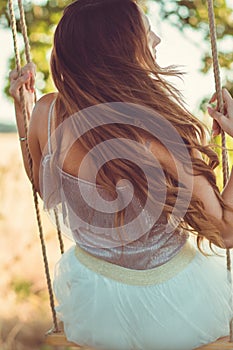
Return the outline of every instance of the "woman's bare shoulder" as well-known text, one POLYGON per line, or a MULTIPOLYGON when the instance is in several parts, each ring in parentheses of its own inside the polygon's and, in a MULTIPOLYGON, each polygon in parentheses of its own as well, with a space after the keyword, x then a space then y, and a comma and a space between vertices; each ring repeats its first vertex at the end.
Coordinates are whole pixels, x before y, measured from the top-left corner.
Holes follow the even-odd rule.
POLYGON ((49 109, 52 103, 56 97, 58 93, 49 93, 40 98, 36 103, 33 110, 30 121, 29 130, 29 137, 32 136, 31 139, 38 139, 41 148, 43 148, 45 143, 47 143, 47 139, 48 119, 49 109))
POLYGON ((32 114, 32 118, 36 118, 38 116, 40 120, 44 117, 47 119, 49 109, 52 102, 56 99, 57 95, 57 93, 49 93, 40 98, 36 103, 32 114))

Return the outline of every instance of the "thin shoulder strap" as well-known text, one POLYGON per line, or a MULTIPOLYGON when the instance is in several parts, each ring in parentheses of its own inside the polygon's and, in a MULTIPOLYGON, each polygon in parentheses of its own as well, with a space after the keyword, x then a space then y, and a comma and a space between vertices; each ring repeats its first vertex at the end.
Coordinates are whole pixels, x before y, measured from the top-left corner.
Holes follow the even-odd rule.
POLYGON ((50 106, 48 116, 48 152, 51 156, 52 152, 52 151, 51 134, 51 123, 53 110, 55 103, 56 100, 53 100, 50 106))

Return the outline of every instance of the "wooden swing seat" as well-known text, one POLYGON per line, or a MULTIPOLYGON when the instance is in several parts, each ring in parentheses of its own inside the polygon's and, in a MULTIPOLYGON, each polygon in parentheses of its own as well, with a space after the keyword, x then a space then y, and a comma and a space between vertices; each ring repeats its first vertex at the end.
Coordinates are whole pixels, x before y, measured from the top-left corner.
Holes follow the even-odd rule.
MULTIPOLYGON (((52 346, 67 346, 82 350, 92 350, 91 348, 83 347, 76 344, 68 341, 63 331, 58 333, 50 332, 52 333, 47 334, 45 340, 45 344, 52 346)), ((229 350, 233 350, 233 343, 229 343, 229 337, 225 337, 220 339, 215 342, 205 345, 195 349, 196 350, 229 350)))
POLYGON ((87 350, 92 350, 91 348, 83 347, 76 344, 67 340, 65 335, 63 331, 56 333, 55 332, 51 332, 47 333, 45 339, 44 344, 56 347, 70 347, 78 349, 87 350))
POLYGON ((224 337, 212 343, 207 344, 197 348, 194 350, 226 350, 233 349, 233 343, 229 341, 229 337, 224 337))

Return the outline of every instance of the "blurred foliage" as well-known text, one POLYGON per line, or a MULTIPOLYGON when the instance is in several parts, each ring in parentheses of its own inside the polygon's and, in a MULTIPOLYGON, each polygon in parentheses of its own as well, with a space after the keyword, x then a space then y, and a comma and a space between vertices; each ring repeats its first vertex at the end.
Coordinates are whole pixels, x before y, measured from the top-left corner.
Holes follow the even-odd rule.
MULTIPOLYGON (((39 1, 27 1, 23 1, 24 4, 26 20, 28 28, 28 33, 31 49, 32 58, 36 65, 38 70, 37 79, 37 88, 40 92, 45 93, 51 91, 53 87, 49 72, 49 57, 52 44, 52 38, 56 24, 57 24, 62 14, 64 7, 73 1, 50 0, 48 1, 39 1)), ((10 26, 10 20, 6 0, 0 0, 0 28, 6 28, 10 26)), ((15 11, 17 22, 17 28, 20 33, 19 16, 17 4, 15 1, 15 11)), ((15 65, 13 56, 9 63, 9 69, 13 69, 15 65)), ((6 86, 5 91, 6 95, 8 92, 8 86, 6 86)), ((12 44, 12 53, 13 51, 13 42, 12 44)))
MULTIPOLYGON (((212 68, 212 61, 210 45, 209 24, 208 18, 207 1, 205 0, 151 0, 159 4, 160 14, 162 20, 166 20, 180 30, 180 31, 185 33, 186 30, 190 28, 201 33, 204 42, 206 42, 206 52, 203 52, 202 62, 203 62, 201 71, 205 74, 212 68)), ((213 0, 215 16, 217 38, 218 40, 219 54, 219 61, 224 84, 230 91, 233 95, 233 47, 232 42, 233 30, 233 13, 232 8, 228 7, 226 0, 213 0), (221 48, 228 39, 231 43, 228 47, 223 50, 221 48)), ((189 30, 188 34, 190 42, 192 40, 189 30)))
MULTIPOLYGON (((53 86, 50 78, 48 61, 52 43, 52 36, 56 25, 62 14, 63 8, 71 2, 71 0, 64 1, 60 0, 31 0, 23 0, 24 4, 33 61, 36 63, 38 71, 37 80, 37 88, 41 93, 45 93, 51 90, 53 86)), ((145 10, 150 1, 158 2, 161 19, 166 20, 178 28, 183 32, 187 29, 191 28, 201 33, 204 42, 206 42, 206 52, 203 52, 203 61, 202 72, 207 73, 212 65, 212 60, 210 52, 208 16, 207 5, 206 0, 137 0, 145 10)), ((215 15, 217 30, 217 36, 220 44, 226 39, 232 38, 233 32, 233 18, 232 9, 227 6, 226 0, 214 0, 215 15)), ((219 60, 224 72, 224 76, 230 75, 230 71, 233 67, 232 61, 233 61, 232 45, 228 45, 227 49, 219 51, 219 60)), ((5 28, 9 27, 9 16, 7 6, 7 0, 0 0, 0 27, 5 28)), ((233 79, 228 78, 226 82, 227 87, 233 92, 233 79)), ((15 8, 17 19, 17 27, 20 32, 18 8, 16 4, 15 8)), ((14 58, 9 61, 9 69, 14 68, 14 58)), ((5 90, 7 95, 8 87, 5 90)))
POLYGON ((31 290, 32 286, 32 282, 27 280, 19 279, 15 279, 17 280, 13 280, 11 284, 11 288, 16 294, 19 299, 27 299, 30 295, 32 292, 31 290))
MULTIPOLYGON (((177 27, 182 31, 186 27, 190 27, 195 30, 199 30, 203 32, 203 38, 209 40, 209 29, 208 20, 207 1, 205 0, 152 0, 160 4, 160 13, 163 19, 168 19, 171 23, 177 27)), ((233 24, 232 9, 227 6, 226 0, 214 0, 214 6, 216 25, 218 39, 222 39, 224 37, 229 35, 233 35, 233 24)))

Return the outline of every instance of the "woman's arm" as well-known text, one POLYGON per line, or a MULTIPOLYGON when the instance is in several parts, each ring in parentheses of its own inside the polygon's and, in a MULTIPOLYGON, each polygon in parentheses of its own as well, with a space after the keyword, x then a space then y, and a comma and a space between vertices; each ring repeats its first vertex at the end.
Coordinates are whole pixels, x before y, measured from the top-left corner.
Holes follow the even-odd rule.
MULTIPOLYGON (((215 109, 209 107, 208 110, 209 114, 213 119, 213 136, 220 135, 221 129, 233 138, 233 100, 229 92, 224 88, 222 91, 223 100, 226 113, 225 115, 221 114, 215 109)), ((222 193, 222 197, 226 203, 231 207, 233 207, 233 169, 232 170, 228 182, 224 189, 222 193)), ((233 223, 233 217, 232 213, 226 210, 224 213, 224 221, 233 223)), ((233 230, 229 226, 229 232, 226 236, 233 235, 233 230)), ((216 99, 216 95, 215 93, 209 102, 214 102, 216 99)))
POLYGON ((48 113, 50 105, 56 96, 54 93, 45 95, 34 105, 34 93, 35 71, 35 67, 33 63, 30 63, 23 67, 21 76, 19 78, 16 69, 10 73, 10 93, 14 100, 17 126, 20 139, 22 154, 25 170, 30 180, 30 168, 27 155, 25 138, 27 139, 33 168, 33 180, 36 190, 40 195, 39 180, 39 175, 42 156, 44 148, 47 143, 47 131, 48 113), (21 87, 24 89, 24 94, 29 124, 28 127, 28 134, 25 136, 24 121, 20 101, 19 91, 21 87))
MULTIPOLYGON (((150 149, 154 156, 169 173, 174 175, 187 189, 188 193, 192 193, 193 196, 201 201, 204 206, 205 211, 212 219, 215 225, 221 234, 225 248, 233 248, 233 210, 231 211, 223 209, 215 192, 208 180, 202 175, 193 175, 186 171, 182 163, 176 159, 172 155, 160 142, 153 140, 151 143, 150 149)), ((221 197, 233 208, 233 171, 221 197)), ((198 150, 196 151, 194 157, 202 159, 198 150)))
POLYGON ((31 156, 33 163, 33 174, 34 184, 36 188, 38 193, 41 195, 39 184, 40 169, 42 157, 48 152, 47 146, 48 138, 48 116, 50 107, 52 102, 56 97, 56 93, 49 93, 40 98, 35 105, 33 110, 31 116, 28 133, 28 143, 31 156))
MULTIPOLYGON (((228 209, 223 209, 215 192, 211 185, 205 177, 201 175, 196 175, 194 176, 187 173, 184 169, 183 164, 175 159, 169 152, 160 142, 153 140, 151 144, 151 150, 153 154, 166 170, 166 167, 170 173, 182 177, 181 182, 186 186, 188 190, 192 192, 193 196, 197 198, 203 203, 206 213, 213 218, 214 222, 222 237, 226 248, 233 248, 233 168, 228 181, 221 195, 226 204, 228 204, 232 211, 228 209)), ((226 114, 225 116, 214 110, 208 107, 209 113, 214 120, 214 130, 216 136, 222 129, 226 132, 233 138, 233 99, 225 88, 223 91, 223 99, 225 104, 226 114)), ((202 159, 200 153, 196 150, 194 150, 194 157, 202 159)), ((211 101, 211 102, 215 100, 214 96, 211 101)))
POLYGON ((14 101, 15 109, 16 120, 20 142, 23 160, 25 169, 28 176, 30 179, 30 169, 27 155, 26 146, 26 141, 28 137, 25 132, 24 121, 20 99, 20 88, 23 88, 24 95, 27 115, 29 121, 33 109, 35 96, 34 94, 35 72, 35 65, 32 63, 30 63, 23 67, 21 72, 21 76, 19 78, 17 70, 13 70, 10 74, 9 79, 10 77, 10 85, 9 94, 13 97, 14 101))
MULTIPOLYGON (((208 107, 208 110, 209 114, 213 119, 213 136, 216 136, 220 134, 222 128, 226 133, 232 137, 233 137, 233 100, 229 92, 224 88, 222 91, 223 102, 224 102, 225 115, 220 113, 215 109, 208 107)), ((214 94, 210 101, 211 103, 215 101, 216 99, 216 94, 214 94)))

